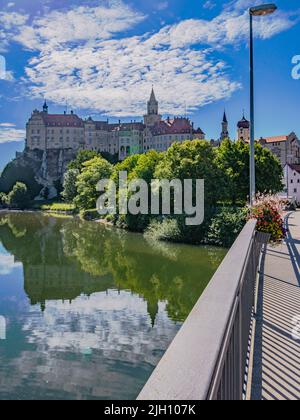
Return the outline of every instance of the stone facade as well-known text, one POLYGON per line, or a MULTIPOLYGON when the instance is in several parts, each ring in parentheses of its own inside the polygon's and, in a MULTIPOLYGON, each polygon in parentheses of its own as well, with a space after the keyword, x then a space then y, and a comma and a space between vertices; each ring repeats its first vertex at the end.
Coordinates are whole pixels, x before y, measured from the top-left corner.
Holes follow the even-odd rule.
POLYGON ((272 137, 260 138, 258 141, 263 147, 268 148, 280 161, 283 168, 287 163, 292 165, 296 164, 300 164, 300 142, 295 133, 293 131, 290 135, 285 135, 272 137))

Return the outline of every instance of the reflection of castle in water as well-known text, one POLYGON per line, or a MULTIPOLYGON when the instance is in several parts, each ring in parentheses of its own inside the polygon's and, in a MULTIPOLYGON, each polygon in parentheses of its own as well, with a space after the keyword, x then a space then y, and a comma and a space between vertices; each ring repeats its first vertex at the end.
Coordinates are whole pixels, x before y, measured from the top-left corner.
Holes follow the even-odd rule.
POLYGON ((100 277, 94 277, 87 273, 79 270, 74 265, 60 266, 55 266, 46 265, 38 265, 24 266, 24 289, 30 299, 31 305, 40 304, 43 311, 45 307, 46 300, 54 300, 73 301, 82 294, 89 296, 97 292, 102 292, 113 287, 113 279, 112 275, 108 275, 100 277))
POLYGON ((143 298, 147 303, 147 310, 153 326, 158 310, 159 302, 166 301, 168 316, 175 321, 182 321, 188 314, 206 286, 213 273, 223 257, 224 253, 205 249, 203 261, 198 261, 202 251, 194 247, 173 247, 170 256, 151 246, 139 235, 132 235, 114 230, 108 230, 94 223, 88 223, 73 219, 57 218, 34 213, 12 213, 0 216, 0 238, 7 251, 23 264, 24 274, 24 289, 32 305, 39 304, 44 311, 48 301, 72 301, 82 295, 89 296, 95 293, 105 292, 111 289, 129 291, 143 298))

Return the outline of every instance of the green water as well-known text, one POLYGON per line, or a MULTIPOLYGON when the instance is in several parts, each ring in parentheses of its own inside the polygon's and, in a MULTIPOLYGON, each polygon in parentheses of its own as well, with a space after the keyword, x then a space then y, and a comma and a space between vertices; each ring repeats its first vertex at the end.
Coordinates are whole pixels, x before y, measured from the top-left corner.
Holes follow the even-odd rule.
POLYGON ((32 213, 0 214, 0 399, 132 399, 136 397, 224 257, 225 251, 221 249, 149 243, 141 235, 133 234, 93 223, 32 213))

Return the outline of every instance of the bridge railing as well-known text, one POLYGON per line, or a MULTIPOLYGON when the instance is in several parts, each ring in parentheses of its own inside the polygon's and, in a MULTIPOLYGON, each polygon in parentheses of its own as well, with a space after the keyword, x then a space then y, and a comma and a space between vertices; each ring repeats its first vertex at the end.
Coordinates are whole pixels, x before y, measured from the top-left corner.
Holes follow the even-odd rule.
POLYGON ((139 400, 239 400, 243 398, 243 391, 252 315, 254 306, 255 286, 262 244, 267 240, 266 236, 256 232, 256 222, 252 220, 247 223, 204 292, 168 349, 138 397, 139 400))

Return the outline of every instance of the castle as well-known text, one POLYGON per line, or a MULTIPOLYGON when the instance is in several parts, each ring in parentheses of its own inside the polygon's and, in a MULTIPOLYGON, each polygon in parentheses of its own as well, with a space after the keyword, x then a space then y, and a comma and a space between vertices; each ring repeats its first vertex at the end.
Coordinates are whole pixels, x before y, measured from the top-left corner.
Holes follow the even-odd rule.
MULTIPOLYGON (((194 124, 186 117, 178 117, 163 119, 159 112, 159 105, 152 87, 150 98, 147 104, 147 111, 141 122, 136 121, 112 123, 108 121, 96 121, 91 118, 82 119, 73 112, 61 114, 50 114, 45 100, 42 111, 34 110, 26 126, 26 146, 23 153, 18 153, 17 157, 22 165, 30 164, 35 174, 36 181, 50 192, 50 196, 56 196, 56 184, 61 182, 70 160, 74 159, 79 150, 93 150, 104 154, 108 154, 120 161, 133 154, 141 154, 151 150, 162 152, 167 150, 173 143, 196 139, 205 140, 205 135, 201 128, 194 129, 194 124)), ((287 164, 300 164, 300 143, 295 133, 287 135, 267 138, 257 140, 262 146, 267 148, 279 158, 283 167, 287 164)), ((237 125, 237 139, 249 144, 250 140, 250 123, 244 115, 237 125)), ((228 122, 225 110, 224 112, 221 133, 218 140, 211 140, 211 145, 217 147, 229 137, 228 122)))
POLYGON ((92 150, 113 155, 122 160, 133 154, 140 154, 150 150, 165 151, 175 142, 180 142, 185 140, 204 139, 205 135, 200 128, 195 129, 189 118, 176 117, 172 119, 163 120, 159 112, 159 105, 153 89, 147 105, 147 112, 142 122, 132 121, 128 123, 119 122, 111 125, 108 121, 96 121, 91 118, 84 120, 73 113, 55 114, 49 114, 46 100, 42 111, 34 110, 26 126, 26 149, 47 151, 56 150, 71 150, 75 151, 82 150, 92 150))

